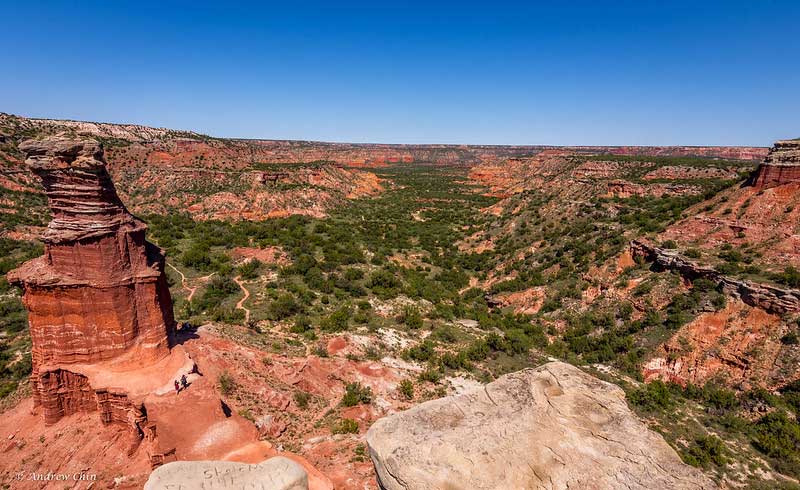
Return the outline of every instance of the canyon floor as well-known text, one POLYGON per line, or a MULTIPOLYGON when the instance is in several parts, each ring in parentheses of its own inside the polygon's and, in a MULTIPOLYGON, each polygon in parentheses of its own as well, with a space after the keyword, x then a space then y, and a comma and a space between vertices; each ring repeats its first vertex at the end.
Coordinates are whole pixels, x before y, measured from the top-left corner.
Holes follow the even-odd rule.
MULTIPOLYGON (((167 134, 145 127, 76 127, 71 123, 18 120, 2 127, 0 190, 2 274, 43 252, 38 238, 50 217, 42 195, 22 168, 16 145, 19 137, 71 129, 107 139, 109 168, 124 202, 149 225, 148 238, 164 250, 180 345, 197 362, 202 378, 230 409, 254 426, 266 455, 285 455, 307 464, 316 488, 377 489, 365 433, 378 418, 447 395, 460 393, 512 372, 560 359, 623 388, 630 408, 677 451, 684 462, 697 467, 724 488, 797 489, 800 476, 800 298, 799 183, 783 174, 768 185, 754 177, 766 149, 475 148, 461 154, 457 148, 389 148, 286 145, 209 139, 191 134, 167 134)), ((19 291, 0 279, 2 482, 10 489, 18 472, 77 468, 99 476, 94 488, 140 488, 152 469, 143 454, 131 453, 122 431, 100 430, 96 414, 73 414, 45 427, 30 398, 31 344, 19 291)), ((65 488, 89 488, 84 481, 65 488)))

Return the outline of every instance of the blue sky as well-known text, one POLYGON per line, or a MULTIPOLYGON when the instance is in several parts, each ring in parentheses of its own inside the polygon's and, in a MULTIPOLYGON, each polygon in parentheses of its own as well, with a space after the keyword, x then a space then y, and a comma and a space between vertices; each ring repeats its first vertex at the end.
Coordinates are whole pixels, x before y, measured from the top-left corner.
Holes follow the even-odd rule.
POLYGON ((775 139, 800 136, 800 44, 800 1, 750 1, 486 2, 322 3, 308 2, 254 3, 237 2, 13 1, 0 0, 2 60, 0 82, 0 111, 29 116, 132 123, 196 130, 217 136, 363 142, 410 143, 704 145, 769 145, 775 139))

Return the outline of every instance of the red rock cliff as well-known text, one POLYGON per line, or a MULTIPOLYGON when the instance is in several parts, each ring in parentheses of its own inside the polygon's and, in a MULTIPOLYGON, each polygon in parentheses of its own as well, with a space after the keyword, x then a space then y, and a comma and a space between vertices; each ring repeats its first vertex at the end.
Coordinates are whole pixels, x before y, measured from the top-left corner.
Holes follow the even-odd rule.
POLYGON ((26 164, 41 179, 53 218, 44 236, 45 254, 24 264, 8 274, 9 281, 21 285, 24 291, 23 301, 29 312, 33 365, 32 384, 36 403, 43 405, 45 419, 49 424, 64 415, 96 406, 95 397, 79 395, 90 390, 80 375, 69 370, 69 366, 108 362, 131 369, 150 365, 168 356, 174 331, 171 300, 164 272, 164 256, 161 250, 145 240, 146 225, 129 213, 118 197, 106 168, 101 144, 91 140, 75 140, 57 136, 24 142, 19 148, 27 155, 26 164))
POLYGON ((777 141, 758 169, 754 177, 752 182, 755 187, 762 188, 767 188, 794 182, 800 182, 800 140, 792 140, 788 141, 777 141))

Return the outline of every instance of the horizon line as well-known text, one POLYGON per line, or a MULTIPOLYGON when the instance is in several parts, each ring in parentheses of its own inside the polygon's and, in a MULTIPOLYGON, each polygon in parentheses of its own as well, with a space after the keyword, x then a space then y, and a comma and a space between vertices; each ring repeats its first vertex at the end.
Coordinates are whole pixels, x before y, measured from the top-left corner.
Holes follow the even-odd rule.
MULTIPOLYGON (((190 133, 215 139, 241 141, 288 142, 328 144, 369 145, 398 146, 444 146, 453 147, 457 146, 470 147, 520 147, 543 148, 619 148, 623 147, 646 148, 667 148, 671 147, 694 148, 710 148, 714 147, 737 148, 770 148, 770 146, 759 146, 735 144, 705 144, 701 145, 671 144, 648 145, 636 144, 603 144, 599 145, 583 144, 568 144, 564 145, 540 143, 513 144, 477 143, 396 143, 361 141, 363 142, 304 139, 252 137, 217 136, 191 129, 180 129, 163 126, 156 126, 133 122, 117 122, 51 117, 37 117, 8 113, 0 111, 0 115, 15 117, 39 121, 61 121, 79 123, 102 124, 121 126, 137 126, 152 129, 190 133)), ((790 138, 776 138, 773 142, 792 140, 790 138)))

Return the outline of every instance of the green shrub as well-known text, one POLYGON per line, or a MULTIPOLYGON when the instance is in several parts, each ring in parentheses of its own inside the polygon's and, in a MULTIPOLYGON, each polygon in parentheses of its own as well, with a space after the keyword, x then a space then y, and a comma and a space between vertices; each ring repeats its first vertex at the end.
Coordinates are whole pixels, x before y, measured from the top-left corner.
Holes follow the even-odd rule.
POLYGON ((212 278, 204 292, 196 302, 196 307, 200 310, 208 310, 220 306, 223 301, 230 296, 240 291, 239 287, 229 276, 217 275, 212 278))
POLYGON ((435 369, 428 369, 420 373, 419 377, 420 381, 434 383, 438 383, 441 378, 441 372, 435 369))
POLYGON ((469 346, 466 352, 469 360, 476 361, 481 361, 485 359, 490 354, 490 349, 486 341, 482 340, 476 340, 469 346))
POLYGON ((451 325, 444 325, 435 329, 431 334, 431 338, 442 342, 449 343, 455 343, 458 339, 458 333, 455 328, 451 325))
POLYGON ((701 252, 697 249, 691 248, 689 249, 688 249, 684 252, 686 256, 692 258, 696 259, 701 257, 701 252))
POLYGON ((291 328, 292 333, 302 334, 313 331, 313 327, 310 320, 307 316, 301 315, 296 317, 295 322, 291 328))
POLYGON ((470 370, 472 366, 468 359, 467 355, 464 351, 457 354, 447 352, 442 354, 439 360, 441 365, 447 368, 457 370, 457 369, 470 370))
POLYGON ((228 396, 232 394, 237 388, 237 383, 228 371, 223 371, 218 377, 218 386, 220 391, 223 396, 228 396))
POLYGON ((345 418, 343 418, 333 424, 330 431, 334 434, 357 434, 359 431, 359 426, 356 420, 345 418))
POLYGON ((755 435, 754 440, 754 446, 760 451, 774 459, 778 470, 796 478, 800 476, 800 424, 795 420, 790 418, 785 411, 777 411, 768 414, 761 418, 754 426, 755 435))
POLYGON ((736 393, 730 390, 712 385, 713 384, 706 384, 703 389, 703 399, 706 405, 707 405, 718 410, 733 410, 739 406, 739 402, 736 396, 736 393))
POLYGON ((274 321, 278 321, 283 320, 297 314, 301 310, 300 306, 294 297, 288 293, 282 293, 274 300, 269 305, 267 311, 267 318, 274 321))
POLYGON ((412 306, 406 306, 401 313, 397 318, 398 322, 402 323, 411 329, 420 329, 423 325, 423 319, 419 311, 416 307, 412 306))
POLYGON ((199 243, 195 243, 181 255, 180 261, 184 266, 194 268, 194 269, 204 271, 209 269, 211 265, 211 258, 208 245, 199 243))
POLYGON ((627 398, 629 403, 647 411, 652 411, 670 408, 673 404, 670 391, 666 384, 659 380, 656 380, 644 385, 643 387, 634 389, 628 393, 627 398))
POLYGON ((408 400, 412 400, 414 397, 414 385, 412 381, 407 379, 401 381, 399 385, 400 393, 408 400))
POLYGON ((800 271, 792 266, 787 266, 784 272, 777 277, 777 281, 783 284, 787 285, 791 287, 796 288, 800 287, 800 271))
POLYGON ((435 355, 434 343, 430 339, 425 339, 424 341, 417 345, 410 348, 403 353, 403 358, 421 362, 426 362, 432 359, 435 355))
POLYGON ((372 399, 372 389, 368 386, 363 386, 358 382, 355 382, 346 384, 346 390, 341 402, 343 406, 350 407, 360 404, 369 404, 372 399))
POLYGON ((308 407, 310 398, 310 394, 306 392, 300 391, 296 391, 294 394, 294 400, 297 406, 302 409, 306 409, 308 407))
POLYGON ((344 278, 349 281, 354 281, 362 279, 364 277, 364 273, 361 269, 353 268, 347 268, 344 274, 344 278))
POLYGON ((328 332, 340 332, 348 329, 350 317, 351 317, 351 309, 347 306, 342 306, 323 319, 320 324, 321 329, 328 332))
POLYGON ((237 269, 237 271, 240 277, 246 280, 251 279, 258 277, 258 273, 262 265, 262 263, 257 259, 254 258, 241 264, 237 269))
POLYGON ((684 462, 693 466, 706 468, 713 464, 720 467, 727 465, 726 450, 724 444, 718 437, 712 435, 710 436, 704 436, 697 438, 687 451, 681 454, 684 462))
POLYGON ((796 345, 800 343, 800 339, 795 331, 793 331, 788 333, 781 337, 781 342, 785 345, 796 345))
POLYGON ((372 273, 368 281, 367 286, 380 298, 385 300, 393 298, 399 294, 401 285, 400 281, 396 278, 394 274, 384 269, 380 269, 372 273))

